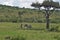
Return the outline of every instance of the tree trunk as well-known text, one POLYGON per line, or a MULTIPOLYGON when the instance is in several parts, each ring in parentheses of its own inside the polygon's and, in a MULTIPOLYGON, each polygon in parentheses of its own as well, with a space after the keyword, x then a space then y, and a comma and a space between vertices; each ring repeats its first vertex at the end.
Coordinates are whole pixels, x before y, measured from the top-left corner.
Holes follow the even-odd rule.
POLYGON ((49 29, 49 12, 50 11, 46 10, 46 29, 49 29))

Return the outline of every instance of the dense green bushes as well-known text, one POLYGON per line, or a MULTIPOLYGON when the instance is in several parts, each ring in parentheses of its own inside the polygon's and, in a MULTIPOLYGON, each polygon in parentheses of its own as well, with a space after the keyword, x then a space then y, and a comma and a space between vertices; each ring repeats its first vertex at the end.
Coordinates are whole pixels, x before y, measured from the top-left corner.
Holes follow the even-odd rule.
MULTIPOLYGON (((45 12, 43 10, 41 11, 33 9, 23 8, 14 7, 2 5, 0 5, 0 22, 16 22, 14 23, 19 22, 32 22, 45 23, 46 21, 45 16, 45 12)), ((50 18, 50 22, 53 23, 60 23, 60 11, 57 12, 56 10, 55 12, 51 14, 50 18)))
POLYGON ((60 18, 54 18, 56 19, 51 19, 50 22, 53 23, 60 23, 60 18))
MULTIPOLYGON (((30 22, 41 23, 45 23, 46 21, 46 19, 40 19, 28 18, 20 19, 22 18, 14 17, 8 18, 4 17, 0 17, 0 22, 11 22, 15 23, 20 22, 30 22)), ((60 23, 60 19, 50 19, 50 23, 60 23)))
POLYGON ((6 40, 26 40, 26 38, 22 36, 13 36, 15 37, 10 36, 6 36, 5 39, 6 40))

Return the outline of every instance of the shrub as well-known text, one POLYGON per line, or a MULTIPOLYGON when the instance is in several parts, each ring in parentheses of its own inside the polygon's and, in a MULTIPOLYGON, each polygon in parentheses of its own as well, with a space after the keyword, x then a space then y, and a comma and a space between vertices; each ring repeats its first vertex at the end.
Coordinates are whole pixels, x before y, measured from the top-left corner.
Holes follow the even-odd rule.
POLYGON ((59 26, 55 26, 57 27, 53 27, 49 30, 51 31, 58 32, 59 30, 58 31, 59 26))
POLYGON ((6 35, 5 40, 26 40, 26 38, 22 36, 17 36, 13 37, 9 36, 7 36, 6 35))
POLYGON ((10 40, 12 38, 9 36, 5 36, 5 40, 10 40))
POLYGON ((14 37, 10 40, 27 40, 23 37, 22 37, 16 36, 18 37, 14 37))
POLYGON ((60 36, 59 35, 55 35, 57 36, 54 36, 54 39, 60 40, 60 36))

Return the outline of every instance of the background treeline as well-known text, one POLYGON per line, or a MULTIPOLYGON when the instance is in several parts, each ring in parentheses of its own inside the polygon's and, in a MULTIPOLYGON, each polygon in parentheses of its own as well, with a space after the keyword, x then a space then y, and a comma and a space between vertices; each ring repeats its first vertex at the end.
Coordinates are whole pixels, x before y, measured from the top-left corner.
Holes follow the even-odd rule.
MULTIPOLYGON (((44 11, 43 10, 39 11, 40 10, 31 9, 23 7, 23 8, 16 7, 12 6, 14 7, 4 5, 0 5, 0 22, 16 22, 14 23, 19 22, 34 22, 45 23, 46 21, 45 16, 46 16, 44 11)), ((53 23, 60 23, 60 11, 58 10, 54 11, 51 15, 50 13, 50 22, 53 23)))

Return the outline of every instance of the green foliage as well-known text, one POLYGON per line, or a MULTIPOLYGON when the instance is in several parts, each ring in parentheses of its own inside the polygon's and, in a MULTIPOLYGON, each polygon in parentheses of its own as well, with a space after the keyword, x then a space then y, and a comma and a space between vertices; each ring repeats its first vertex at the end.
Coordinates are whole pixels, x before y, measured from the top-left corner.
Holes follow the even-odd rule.
POLYGON ((60 40, 60 36, 58 35, 54 36, 55 39, 60 40))
POLYGON ((27 40, 23 37, 16 36, 18 37, 12 37, 12 39, 10 40, 27 40))
POLYGON ((53 27, 49 30, 51 31, 56 32, 60 31, 58 30, 59 26, 55 26, 57 27, 53 27))
POLYGON ((5 37, 5 40, 25 40, 27 39, 22 36, 17 36, 11 37, 13 36, 9 36, 5 37))
MULTIPOLYGON (((45 23, 46 21, 45 17, 45 13, 43 13, 44 11, 43 10, 41 11, 33 9, 29 9, 23 8, 25 9, 21 8, 13 7, 10 6, 0 5, 0 22, 11 22, 15 23, 18 22, 31 22, 29 23, 33 22, 40 23, 45 23), (19 13, 23 14, 21 15, 17 13, 19 13)), ((59 10, 55 11, 55 12, 51 14, 50 18, 50 22, 53 23, 60 23, 60 11, 59 10)))
POLYGON ((37 2, 36 3, 32 3, 31 6, 38 8, 42 7, 41 6, 41 4, 37 2))
POLYGON ((55 2, 52 0, 47 0, 45 1, 41 4, 45 7, 51 7, 60 8, 59 2, 55 2))

